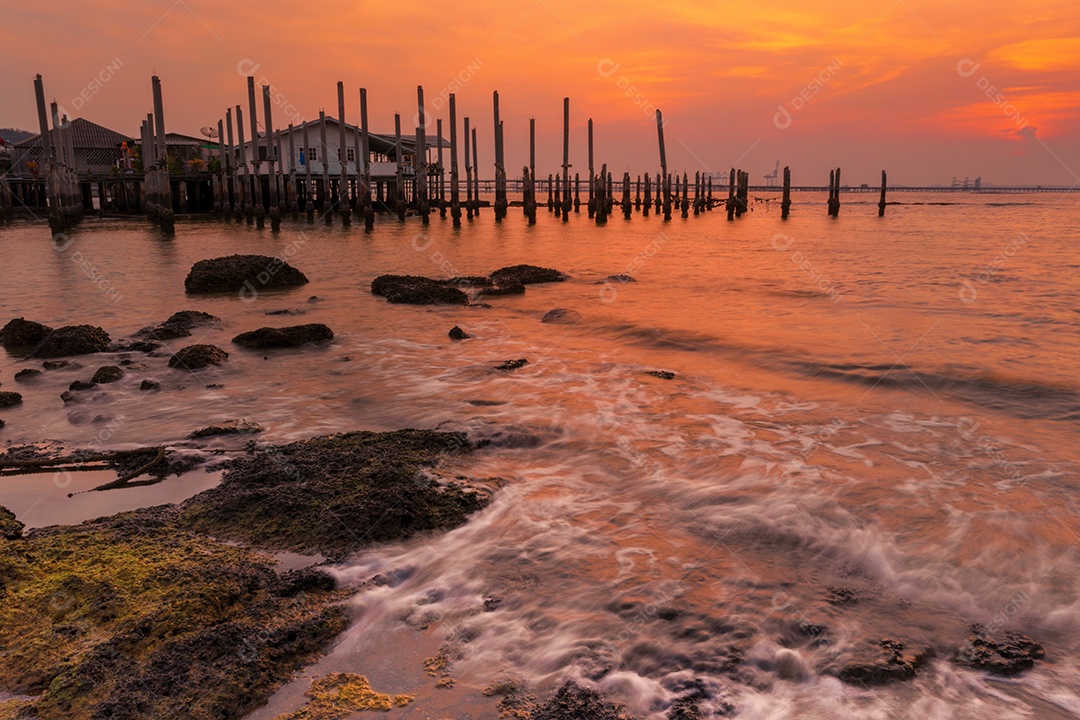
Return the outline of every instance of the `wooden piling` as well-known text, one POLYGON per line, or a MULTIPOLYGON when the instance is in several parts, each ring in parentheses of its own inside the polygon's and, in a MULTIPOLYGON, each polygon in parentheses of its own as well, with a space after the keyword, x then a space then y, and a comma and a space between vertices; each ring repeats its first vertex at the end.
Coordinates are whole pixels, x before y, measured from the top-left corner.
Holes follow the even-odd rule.
POLYGON ((396 179, 395 208, 399 221, 404 223, 406 210, 404 195, 404 187, 403 164, 401 134, 401 119, 400 114, 395 114, 395 145, 396 167, 396 179))
POLYGON ((595 185, 596 185, 594 165, 593 144, 593 118, 588 118, 588 160, 589 182, 588 205, 588 214, 590 219, 594 218, 596 210, 595 185))
POLYGON ((830 191, 828 203, 828 214, 833 217, 838 217, 840 206, 840 167, 830 171, 830 191))
POLYGON ((262 85, 264 112, 264 124, 268 174, 269 210, 272 232, 280 231, 281 216, 277 192, 278 184, 275 172, 276 157, 275 138, 272 120, 272 106, 269 85, 262 85))
POLYGON ((442 219, 446 219, 447 204, 445 198, 445 182, 444 159, 443 128, 443 120, 439 117, 436 122, 437 130, 437 134, 438 190, 438 200, 437 205, 442 219))
POLYGON ((596 214, 595 218, 598 225, 602 225, 606 224, 608 214, 606 197, 607 187, 607 168, 606 163, 602 165, 600 174, 596 180, 596 214))
POLYGON ((370 145, 368 121, 367 92, 366 88, 360 88, 361 142, 361 157, 363 164, 363 171, 361 187, 361 199, 366 232, 374 229, 374 212, 371 195, 370 152, 370 145))
POLYGON ((334 208, 332 191, 329 172, 329 157, 327 137, 327 127, 325 110, 321 108, 319 114, 320 150, 322 173, 322 179, 318 194, 320 203, 319 210, 325 223, 330 226, 333 221, 333 214, 334 208))
POLYGON ((155 155, 158 165, 157 171, 162 208, 160 212, 160 230, 167 235, 172 235, 175 230, 175 218, 173 208, 171 181, 168 169, 165 124, 163 110, 163 98, 162 85, 157 75, 152 77, 152 86, 154 110, 156 150, 155 155))
POLYGON ((882 169, 881 178, 881 182, 880 197, 878 207, 878 213, 879 217, 885 217, 886 201, 887 179, 886 171, 882 169))
POLYGON ((344 85, 343 81, 337 81, 339 141, 338 149, 339 161, 339 185, 338 189, 339 207, 343 226, 348 228, 351 224, 351 212, 348 188, 349 184, 346 139, 346 126, 344 85))
POLYGON ((245 134, 242 109, 240 105, 235 105, 237 133, 240 153, 240 167, 243 171, 241 185, 242 190, 241 197, 245 217, 248 225, 254 224, 254 204, 252 200, 252 190, 251 173, 245 146, 245 134))
POLYGON ((263 229, 265 222, 265 207, 262 195, 262 187, 261 170, 262 164, 259 151, 259 143, 255 86, 255 80, 253 76, 247 76, 249 108, 249 119, 251 135, 252 164, 253 172, 253 199, 256 228, 263 229))
POLYGON ((727 218, 729 222, 735 220, 736 206, 736 169, 732 168, 729 175, 729 191, 726 206, 727 218))
POLYGON ((458 149, 456 95, 452 92, 449 97, 450 133, 450 209, 453 227, 459 228, 461 224, 460 191, 459 184, 458 149))
POLYGON ((661 169, 661 174, 664 184, 663 193, 664 199, 663 204, 664 220, 671 220, 671 195, 670 178, 667 170, 666 151, 664 139, 664 128, 661 110, 656 109, 656 121, 657 127, 661 169))
POLYGON ((645 173, 644 178, 644 196, 642 208, 642 213, 645 218, 649 216, 652 203, 651 186, 650 177, 649 173, 645 173))
POLYGON ((468 220, 472 220, 474 216, 473 199, 473 171, 470 148, 470 119, 466 116, 464 120, 464 156, 466 171, 466 212, 468 220))
POLYGON ((791 178, 790 167, 785 166, 783 174, 783 192, 781 208, 781 219, 785 220, 789 217, 791 204, 791 178))
POLYGON ((414 170, 416 181, 416 208, 425 226, 429 224, 429 217, 430 207, 428 199, 428 171, 426 137, 426 110, 424 100, 424 92, 422 86, 417 86, 417 97, 419 126, 416 135, 416 161, 414 170))
POLYGON ((296 165, 295 131, 294 126, 291 122, 288 126, 288 145, 289 165, 288 178, 286 186, 286 208, 294 220, 298 219, 298 215, 299 211, 297 199, 296 165))
POLYGON ((688 183, 688 175, 685 171, 682 178, 682 193, 681 214, 682 218, 688 218, 690 205, 688 183))
POLYGON ((499 98, 498 91, 493 91, 495 158, 495 216, 496 222, 500 222, 506 216, 507 201, 505 187, 505 170, 504 166, 502 125, 500 117, 499 98))
POLYGON ((312 166, 311 148, 309 134, 309 123, 305 121, 302 132, 302 138, 304 146, 305 168, 304 201, 304 209, 308 222, 313 222, 314 218, 315 206, 313 201, 312 166))
POLYGON ((478 154, 477 131, 474 126, 472 129, 472 155, 474 171, 474 189, 473 193, 474 201, 474 216, 479 217, 480 211, 480 173, 478 163, 478 154))

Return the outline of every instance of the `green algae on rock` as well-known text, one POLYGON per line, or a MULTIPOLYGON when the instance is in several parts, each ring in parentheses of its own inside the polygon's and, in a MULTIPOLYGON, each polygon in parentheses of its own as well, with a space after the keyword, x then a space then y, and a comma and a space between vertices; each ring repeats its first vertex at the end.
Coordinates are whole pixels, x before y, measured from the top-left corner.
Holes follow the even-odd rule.
POLYGON ((184 502, 179 522, 186 527, 225 539, 248 542, 263 547, 339 557, 374 543, 405 539, 419 533, 450 529, 465 523, 467 515, 487 505, 487 495, 452 484, 443 485, 423 472, 448 454, 468 452, 469 444, 464 434, 411 429, 384 433, 358 432, 319 437, 284 445, 263 448, 230 462, 221 484, 184 502))
POLYGON ((350 673, 334 673, 314 681, 305 694, 309 699, 303 708, 294 712, 279 716, 274 720, 344 720, 354 712, 370 710, 377 711, 388 711, 395 707, 403 707, 414 700, 410 695, 389 695, 374 691, 366 678, 350 673))
POLYGON ((260 703, 296 669, 311 661, 348 623, 337 602, 345 593, 332 590, 333 580, 317 571, 277 574, 268 555, 224 544, 176 528, 176 508, 164 507, 123 514, 74 526, 37 529, 21 539, 0 541, 0 577, 4 577, 0 607, 0 687, 12 692, 39 696, 30 703, 29 716, 42 720, 79 717, 142 720, 173 715, 202 720, 237 718, 260 703), (320 574, 320 579, 297 577, 304 574, 320 574))

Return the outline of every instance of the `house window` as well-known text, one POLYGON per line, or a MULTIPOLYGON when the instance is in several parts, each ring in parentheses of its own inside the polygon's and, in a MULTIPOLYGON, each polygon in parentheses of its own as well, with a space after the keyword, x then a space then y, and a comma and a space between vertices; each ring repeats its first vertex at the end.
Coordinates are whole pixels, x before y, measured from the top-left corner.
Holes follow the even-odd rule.
POLYGON ((347 162, 355 162, 356 158, 355 157, 355 148, 347 148, 346 152, 347 154, 347 162))
POLYGON ((317 148, 313 147, 308 147, 308 156, 311 162, 318 162, 318 157, 317 148))

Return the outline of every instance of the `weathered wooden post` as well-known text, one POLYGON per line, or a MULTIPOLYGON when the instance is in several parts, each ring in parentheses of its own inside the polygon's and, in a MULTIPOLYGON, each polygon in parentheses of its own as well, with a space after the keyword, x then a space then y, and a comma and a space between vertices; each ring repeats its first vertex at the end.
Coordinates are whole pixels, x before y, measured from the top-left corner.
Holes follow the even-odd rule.
POLYGON ((255 86, 254 76, 247 76, 249 107, 249 117, 251 136, 252 160, 254 180, 253 186, 253 193, 256 228, 263 229, 265 222, 265 208, 262 195, 261 158, 259 150, 259 143, 255 86))
POLYGON ((54 168, 55 162, 55 152, 49 130, 49 125, 42 77, 39 73, 34 80, 37 107, 39 118, 40 137, 42 142, 44 175, 48 200, 48 214, 50 228, 54 236, 61 232, 65 229, 60 206, 59 195, 54 168))
POLYGON ((437 118, 437 148, 438 170, 438 208, 442 219, 446 219, 447 204, 445 198, 445 179, 444 156, 443 129, 443 122, 442 118, 437 118))
POLYGON ((339 140, 338 151, 339 170, 338 199, 343 227, 349 227, 351 223, 351 210, 349 202, 349 181, 348 172, 344 85, 343 81, 337 82, 339 140))
POLYGON ((887 177, 885 169, 882 172, 881 183, 880 198, 878 206, 878 211, 879 217, 885 217, 886 203, 887 177))
POLYGON ((294 126, 291 122, 288 126, 288 138, 289 170, 287 183, 286 196, 287 209, 290 213, 293 220, 298 219, 299 209, 297 199, 296 164, 297 157, 295 143, 295 130, 294 126))
POLYGON ((548 185, 548 194, 547 207, 550 212, 554 212, 555 206, 554 202, 553 187, 553 175, 549 172, 548 185))
POLYGON ((461 216, 459 178, 457 121, 456 100, 456 95, 452 92, 449 97, 450 133, 450 209, 453 226, 458 229, 461 225, 461 216))
POLYGON ((726 204, 727 217, 728 221, 733 221, 735 218, 736 206, 736 171, 733 167, 730 171, 729 180, 729 192, 726 204))
POLYGON ((624 171, 622 182, 622 195, 621 206, 625 219, 631 219, 632 211, 633 207, 631 198, 630 179, 630 172, 624 171))
POLYGON ((781 208, 781 218, 786 220, 790 214, 791 200, 791 175, 789 166, 785 166, 783 176, 783 194, 781 208))
POLYGON ((642 188, 641 184, 642 180, 640 173, 637 177, 635 187, 635 208, 640 212, 642 205, 642 196, 641 194, 642 188))
POLYGON ((656 116, 661 168, 661 172, 664 184, 663 192, 664 200, 664 204, 663 211, 665 220, 671 220, 671 195, 670 178, 667 171, 666 152, 664 137, 664 127, 661 110, 657 109, 656 116))
POLYGON ((536 137, 535 124, 535 118, 530 118, 530 144, 529 167, 529 193, 528 206, 526 210, 530 224, 535 224, 536 220, 537 206, 537 188, 535 164, 536 137))
POLYGON ((280 231, 281 214, 278 202, 277 183, 275 171, 276 149, 274 145, 275 138, 272 120, 270 85, 263 85, 262 89, 264 112, 264 119, 265 143, 268 173, 269 211, 272 232, 280 231))
POLYGON ((360 96, 361 130, 361 155, 363 163, 363 180, 361 186, 361 198, 364 212, 365 230, 370 232, 374 228, 374 212, 371 195, 370 146, 368 119, 367 92, 365 87, 359 90, 360 96))
POLYGON ((562 208, 561 195, 562 191, 561 180, 561 176, 557 175, 555 177, 555 187, 554 194, 556 198, 555 209, 555 213, 556 217, 560 217, 563 211, 562 208))
POLYGON ((243 171, 240 185, 241 189, 241 196, 238 202, 242 202, 244 214, 248 225, 254 224, 254 205, 252 199, 252 185, 250 169, 248 163, 247 150, 245 140, 245 134, 242 109, 240 105, 235 106, 236 115, 237 135, 239 146, 240 167, 243 171))
POLYGON ((417 96, 419 125, 416 136, 416 159, 414 171, 417 179, 416 188, 416 208, 421 217, 423 225, 428 225, 430 208, 428 200, 428 170, 426 136, 426 112, 424 100, 424 94, 422 86, 417 86, 417 96))
POLYGON ((712 180, 713 180, 711 171, 708 176, 708 180, 707 199, 706 207, 708 211, 712 211, 714 206, 714 202, 712 180))
POLYGON ((602 165, 600 174, 596 180, 597 187, 596 192, 596 214, 595 218, 598 225, 602 225, 606 224, 607 216, 607 209, 608 205, 605 197, 607 190, 607 168, 606 163, 602 165))
POLYGON ((498 223, 506 216, 507 200, 505 193, 505 172, 504 167, 502 125, 500 116, 498 91, 493 91, 493 98, 495 155, 495 218, 498 223))
POLYGON ((564 221, 568 221, 569 212, 571 208, 571 199, 569 181, 569 132, 570 98, 564 98, 563 117, 564 122, 563 127, 563 149, 562 180, 564 195, 562 206, 562 216, 564 221))
POLYGON ((470 119, 466 116, 464 120, 464 156, 466 171, 466 209, 467 219, 471 221, 474 215, 473 200, 473 171, 470 147, 470 119))
POLYGON ((836 168, 835 171, 830 171, 830 192, 828 204, 828 214, 833 217, 838 217, 840 206, 840 168, 836 168))
POLYGON ((152 84, 156 129, 155 133, 156 145, 156 158, 159 165, 159 180, 164 206, 161 211, 160 215, 161 231, 167 235, 172 235, 175 230, 175 217, 173 209, 171 182, 168 169, 166 136, 163 109, 162 87, 159 79, 155 74, 152 78, 152 84))
POLYGON ((401 131, 401 119, 400 114, 395 114, 395 146, 396 168, 395 208, 400 223, 404 223, 406 210, 404 195, 405 190, 404 183, 402 150, 401 131))
POLYGON ((749 171, 740 171, 741 177, 739 184, 738 200, 736 210, 736 215, 740 216, 749 210, 749 206, 748 201, 749 171))
POLYGON ((682 195, 681 212, 682 218, 688 218, 690 205, 688 187, 688 175, 685 171, 682 178, 682 195))
POLYGON ((314 221, 315 206, 313 196, 312 163, 311 147, 309 133, 309 122, 305 121, 302 132, 302 139, 304 147, 305 168, 304 197, 304 209, 309 223, 314 221))
POLYGON ((226 216, 234 214, 238 222, 241 216, 239 202, 236 187, 236 159, 233 152, 234 142, 232 108, 227 108, 225 121, 226 131, 226 168, 228 184, 226 191, 226 216))
POLYGON ((595 177, 593 146, 593 119, 589 117, 588 124, 588 160, 589 182, 588 205, 588 215, 590 219, 594 219, 597 208, 596 205, 595 188, 596 184, 595 177))
POLYGON ((650 213, 650 209, 652 204, 651 187, 650 177, 649 173, 645 173, 644 178, 644 198, 642 208, 643 217, 648 217, 650 213))
POLYGON ((322 172, 322 182, 319 192, 320 206, 319 210, 322 214, 324 221, 327 225, 332 225, 333 220, 334 202, 329 172, 330 160, 329 146, 327 140, 327 125, 325 111, 321 108, 319 114, 320 124, 320 152, 322 172))
POLYGON ((473 194, 474 210, 474 215, 479 218, 480 210, 480 174, 478 162, 478 153, 477 130, 474 126, 471 130, 472 134, 472 162, 474 169, 474 190, 473 194))
POLYGON ((580 213, 581 200, 580 187, 580 173, 576 172, 574 178, 574 213, 580 213))

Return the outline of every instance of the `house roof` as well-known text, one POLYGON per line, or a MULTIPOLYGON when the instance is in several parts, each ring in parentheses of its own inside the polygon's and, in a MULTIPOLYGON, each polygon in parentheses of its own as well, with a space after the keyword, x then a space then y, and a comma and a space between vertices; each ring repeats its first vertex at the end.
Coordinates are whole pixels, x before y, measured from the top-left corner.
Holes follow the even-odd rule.
MULTIPOLYGON (((94 149, 103 148, 114 149, 124 141, 131 142, 133 138, 82 118, 77 118, 69 122, 65 131, 72 140, 72 147, 77 148, 90 148, 94 149)), ((40 148, 42 144, 40 134, 14 144, 15 148, 24 149, 40 148)))
MULTIPOLYGON (((393 151, 396 143, 396 136, 391 134, 369 132, 369 144, 373 152, 383 154, 393 151)), ((317 141, 319 137, 319 119, 313 119, 292 127, 292 131, 297 133, 297 137, 302 136, 304 127, 309 125, 309 141, 317 141)), ((402 133, 402 144, 404 150, 415 151, 415 133, 402 133)), ((426 139, 428 150, 437 149, 438 141, 438 136, 428 135, 426 139)), ((328 115, 324 118, 328 125, 333 125, 336 129, 339 123, 337 119, 328 115)), ((346 122, 345 127, 350 130, 360 132, 360 127, 346 122)), ((284 136, 289 132, 288 127, 276 129, 284 136)), ((449 141, 443 138, 443 146, 448 149, 450 145, 449 141)), ((260 134, 260 143, 265 138, 265 134, 260 134)), ((250 139, 245 144, 250 145, 250 139)))

